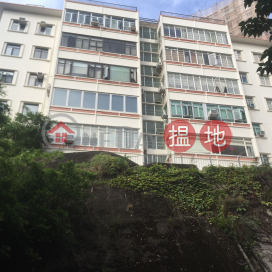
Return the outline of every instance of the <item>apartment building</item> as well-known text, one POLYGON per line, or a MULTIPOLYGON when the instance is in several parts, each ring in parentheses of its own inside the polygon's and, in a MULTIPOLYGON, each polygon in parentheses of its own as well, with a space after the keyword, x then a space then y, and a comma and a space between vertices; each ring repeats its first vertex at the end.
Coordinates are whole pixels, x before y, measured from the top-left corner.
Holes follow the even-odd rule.
POLYGON ((21 5, 6 3, 0 3, 0 16, 1 20, 0 35, 1 46, 0 65, 0 71, 1 83, 6 85, 7 96, 5 100, 11 107, 13 116, 17 112, 22 112, 25 105, 33 111, 38 111, 46 113, 49 105, 49 97, 54 75, 55 65, 57 57, 56 53, 60 37, 59 36, 62 11, 42 8, 34 6, 21 5))
POLYGON ((272 138, 269 117, 272 106, 272 99, 269 98, 270 78, 259 78, 256 72, 259 54, 268 46, 267 41, 230 36, 228 27, 223 21, 162 12, 158 21, 149 19, 140 18, 137 8, 86 0, 81 2, 65 0, 64 10, 53 10, 40 7, 0 3, 1 44, 0 69, 1 81, 7 88, 8 94, 4 101, 10 104, 13 113, 25 111, 24 106, 35 112, 40 111, 65 124, 51 131, 53 148, 60 148, 65 152, 96 150, 103 150, 129 156, 139 164, 155 161, 183 163, 184 158, 208 159, 201 167, 213 161, 223 160, 255 163, 260 154, 265 161, 271 156, 272 150, 268 142, 272 138), (200 129, 211 117, 213 111, 217 112, 213 119, 222 120, 228 124, 233 134, 231 145, 225 150, 219 153, 212 153, 202 147, 199 139, 200 129), (163 137, 164 128, 173 120, 187 120, 195 129, 197 136, 194 146, 185 154, 172 151, 166 147, 163 137))

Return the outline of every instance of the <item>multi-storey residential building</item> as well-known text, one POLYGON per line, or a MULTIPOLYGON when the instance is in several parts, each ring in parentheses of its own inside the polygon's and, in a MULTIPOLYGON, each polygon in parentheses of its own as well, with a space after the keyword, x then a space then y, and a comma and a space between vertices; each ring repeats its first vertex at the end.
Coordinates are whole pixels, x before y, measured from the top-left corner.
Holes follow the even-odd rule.
POLYGON ((13 113, 25 111, 24 105, 33 111, 39 111, 66 124, 57 128, 57 133, 52 134, 53 146, 67 152, 94 150, 103 150, 129 156, 140 164, 144 162, 161 161, 180 163, 198 161, 201 168, 211 163, 223 164, 227 161, 235 164, 258 163, 256 157, 262 156, 264 162, 271 156, 272 148, 268 143, 272 136, 269 115, 272 110, 272 98, 269 94, 272 88, 268 77, 259 77, 256 72, 259 55, 268 45, 268 41, 230 36, 228 27, 223 21, 162 12, 158 21, 140 18, 137 9, 132 7, 88 1, 79 2, 66 0, 63 11, 33 6, 0 3, 0 17, 2 54, 0 58, 1 83, 7 86, 8 95, 4 98, 10 105, 13 113), (212 153, 202 146, 199 139, 200 129, 210 118, 211 109, 216 113, 215 119, 225 121, 231 129, 233 137, 230 147, 219 153, 212 153), (197 134, 196 143, 187 153, 176 153, 166 147, 163 137, 164 128, 170 122, 179 119, 185 120, 192 124, 197 134), (69 132, 75 135, 72 146, 66 143, 69 132))

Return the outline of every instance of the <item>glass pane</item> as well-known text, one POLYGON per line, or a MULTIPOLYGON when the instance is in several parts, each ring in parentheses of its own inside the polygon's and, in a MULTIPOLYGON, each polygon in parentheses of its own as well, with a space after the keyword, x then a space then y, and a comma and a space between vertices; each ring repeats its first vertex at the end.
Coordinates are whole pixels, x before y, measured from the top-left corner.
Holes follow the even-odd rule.
POLYGON ((31 86, 35 86, 35 83, 37 76, 34 75, 30 75, 29 80, 29 84, 27 85, 31 86))
POLYGON ((84 92, 83 104, 83 108, 87 108, 94 109, 95 107, 96 93, 94 93, 84 92))
POLYGON ((48 54, 48 50, 42 50, 41 55, 41 59, 47 59, 48 54))
POLYGON ((123 111, 123 96, 117 95, 112 95, 112 110, 117 111, 123 111))
POLYGON ((80 91, 70 91, 69 95, 68 106, 75 107, 81 107, 81 98, 82 92, 80 91))
POLYGON ((125 67, 111 66, 110 69, 110 80, 117 81, 126 82, 130 82, 130 69, 125 67))
POLYGON ((137 113, 137 97, 128 97, 127 95, 126 100, 126 112, 132 112, 137 113))
POLYGON ((154 103, 153 98, 153 93, 151 92, 147 92, 145 93, 146 97, 146 102, 149 103, 154 103))
POLYGON ((36 113, 38 110, 38 105, 30 104, 24 104, 24 107, 23 114, 26 114, 26 112, 25 108, 29 108, 27 109, 29 110, 33 113, 36 113))
POLYGON ((7 55, 11 55, 12 53, 12 47, 8 45, 6 49, 5 55, 6 54, 7 55))
POLYGON ((67 90, 63 89, 55 89, 54 92, 53 105, 64 106, 66 106, 66 100, 67 94, 67 90))
POLYGON ((40 58, 41 56, 41 49, 35 48, 34 57, 35 58, 40 58))
POLYGON ((150 122, 148 121, 146 122, 147 126, 147 133, 155 134, 155 122, 150 122))
POLYGON ((77 76, 87 77, 87 73, 88 65, 87 63, 74 61, 73 64, 72 75, 77 76))
POLYGON ((98 104, 97 109, 105 110, 109 110, 110 95, 108 94, 103 94, 99 93, 98 96, 98 104))

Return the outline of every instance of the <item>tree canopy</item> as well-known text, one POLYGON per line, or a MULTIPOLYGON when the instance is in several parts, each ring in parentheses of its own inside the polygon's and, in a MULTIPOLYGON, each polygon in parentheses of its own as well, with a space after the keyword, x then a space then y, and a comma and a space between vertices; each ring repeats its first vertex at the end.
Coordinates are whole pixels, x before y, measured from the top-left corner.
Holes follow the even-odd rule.
MULTIPOLYGON (((250 37, 252 36, 255 38, 261 36, 264 32, 268 32, 270 35, 269 41, 272 41, 272 21, 269 17, 272 12, 272 0, 244 0, 244 4, 245 8, 250 7, 254 3, 256 3, 255 11, 256 13, 256 17, 252 17, 245 21, 241 21, 239 25, 241 27, 241 31, 246 37, 246 35, 250 37)), ((259 63, 259 67, 257 70, 261 75, 268 74, 266 75, 272 74, 272 46, 263 52, 261 60, 266 60, 262 63, 259 63)))

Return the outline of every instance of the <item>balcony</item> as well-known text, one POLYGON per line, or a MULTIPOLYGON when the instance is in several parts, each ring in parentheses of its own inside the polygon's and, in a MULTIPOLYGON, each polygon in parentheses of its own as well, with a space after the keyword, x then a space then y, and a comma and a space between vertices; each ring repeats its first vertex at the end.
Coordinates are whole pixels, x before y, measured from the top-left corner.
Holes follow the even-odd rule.
POLYGON ((204 17, 200 17, 196 16, 188 15, 181 14, 169 12, 161 11, 160 14, 165 16, 172 17, 177 17, 179 18, 192 20, 205 22, 212 23, 225 24, 225 21, 223 20, 208 18, 204 17))
POLYGON ((75 2, 91 4, 100 6, 116 8, 120 9, 124 9, 128 10, 137 11, 137 7, 128 6, 126 5, 122 5, 110 3, 97 1, 89 0, 74 0, 71 2, 75 2))

